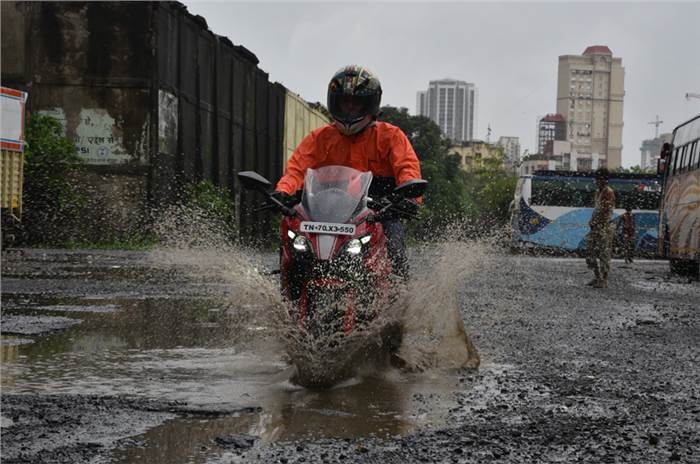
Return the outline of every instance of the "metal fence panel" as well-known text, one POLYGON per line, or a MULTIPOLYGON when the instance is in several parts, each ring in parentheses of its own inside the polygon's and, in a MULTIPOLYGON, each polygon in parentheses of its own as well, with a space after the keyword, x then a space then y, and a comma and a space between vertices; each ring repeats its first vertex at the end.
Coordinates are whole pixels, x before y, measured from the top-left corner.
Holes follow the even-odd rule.
POLYGON ((284 122, 285 127, 283 144, 284 150, 284 163, 285 165, 298 145, 310 132, 317 128, 330 123, 330 119, 320 111, 312 107, 304 100, 300 96, 288 90, 285 97, 284 122))

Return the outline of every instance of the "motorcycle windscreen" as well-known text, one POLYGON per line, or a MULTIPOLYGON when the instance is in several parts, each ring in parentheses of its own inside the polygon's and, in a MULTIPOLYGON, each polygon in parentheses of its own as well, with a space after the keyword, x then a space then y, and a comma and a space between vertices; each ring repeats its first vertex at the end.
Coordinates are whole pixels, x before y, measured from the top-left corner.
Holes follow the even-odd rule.
POLYGON ((313 221, 336 223, 346 223, 353 217, 365 208, 368 190, 372 180, 372 173, 359 171, 355 169, 343 166, 327 166, 316 169, 308 169, 305 176, 302 200, 302 206, 313 221))

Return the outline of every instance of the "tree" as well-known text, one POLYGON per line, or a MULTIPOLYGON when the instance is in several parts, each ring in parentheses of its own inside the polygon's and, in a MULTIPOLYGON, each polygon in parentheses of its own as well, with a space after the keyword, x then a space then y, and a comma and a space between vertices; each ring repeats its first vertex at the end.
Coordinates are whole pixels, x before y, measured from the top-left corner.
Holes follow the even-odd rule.
POLYGON ((400 127, 411 142, 421 163, 422 176, 430 183, 425 198, 425 205, 422 209, 420 220, 410 225, 410 231, 419 236, 433 236, 436 232, 455 233, 463 237, 487 234, 508 222, 508 207, 512 199, 516 181, 516 177, 502 170, 502 160, 487 160, 484 165, 476 170, 468 172, 462 169, 459 155, 449 153, 451 142, 443 137, 439 128, 434 122, 424 116, 411 116, 406 108, 382 107, 380 119, 400 127))

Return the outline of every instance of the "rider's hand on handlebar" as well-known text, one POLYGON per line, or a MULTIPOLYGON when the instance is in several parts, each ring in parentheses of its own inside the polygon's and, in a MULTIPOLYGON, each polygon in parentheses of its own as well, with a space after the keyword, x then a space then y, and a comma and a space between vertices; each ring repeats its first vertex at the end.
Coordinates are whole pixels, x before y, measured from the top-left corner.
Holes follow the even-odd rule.
POLYGON ((394 208, 406 215, 411 216, 416 216, 418 212, 419 207, 415 199, 403 199, 394 204, 394 208))
POLYGON ((275 191, 270 195, 282 203, 285 207, 292 207, 300 202, 297 197, 293 195, 289 195, 289 194, 283 191, 275 191))

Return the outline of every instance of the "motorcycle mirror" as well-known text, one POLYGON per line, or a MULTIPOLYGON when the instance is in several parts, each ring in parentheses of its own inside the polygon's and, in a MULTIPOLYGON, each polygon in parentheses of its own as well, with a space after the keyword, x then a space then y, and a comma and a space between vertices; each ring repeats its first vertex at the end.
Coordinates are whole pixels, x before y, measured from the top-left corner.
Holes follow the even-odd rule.
POLYGON ((266 179, 260 175, 253 171, 244 171, 238 173, 238 177, 240 181, 244 188, 251 190, 256 190, 260 191, 264 193, 271 187, 271 183, 266 179))
POLYGON ((422 179, 412 179, 400 185, 394 189, 394 193, 404 198, 416 198, 422 196, 427 188, 428 182, 422 179))

